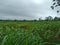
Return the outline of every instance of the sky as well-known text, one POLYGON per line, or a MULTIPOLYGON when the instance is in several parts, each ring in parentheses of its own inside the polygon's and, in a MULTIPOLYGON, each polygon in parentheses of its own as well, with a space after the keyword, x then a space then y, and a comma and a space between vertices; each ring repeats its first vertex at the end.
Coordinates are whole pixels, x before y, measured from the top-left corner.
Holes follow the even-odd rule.
POLYGON ((50 7, 52 4, 52 0, 0 0, 0 19, 10 19, 14 20, 15 19, 20 20, 25 19, 29 20, 38 19, 42 17, 43 19, 48 16, 52 16, 53 17, 57 16, 57 15, 56 11, 51 9, 50 7))

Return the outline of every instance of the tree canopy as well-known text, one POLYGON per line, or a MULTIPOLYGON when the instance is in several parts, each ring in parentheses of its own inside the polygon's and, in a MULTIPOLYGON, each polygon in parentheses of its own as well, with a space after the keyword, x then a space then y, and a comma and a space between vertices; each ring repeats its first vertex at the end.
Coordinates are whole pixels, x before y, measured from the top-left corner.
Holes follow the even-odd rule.
MULTIPOLYGON (((60 0, 53 0, 53 3, 51 7, 53 9, 56 7, 60 6, 60 0)), ((59 10, 57 10, 57 13, 59 13, 59 10)))

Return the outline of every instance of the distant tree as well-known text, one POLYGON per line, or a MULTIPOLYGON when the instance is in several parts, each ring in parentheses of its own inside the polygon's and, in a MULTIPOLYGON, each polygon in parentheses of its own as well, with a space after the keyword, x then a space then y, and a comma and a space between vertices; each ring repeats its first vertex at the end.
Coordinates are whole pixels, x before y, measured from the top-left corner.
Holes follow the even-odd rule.
POLYGON ((42 17, 40 17, 39 20, 40 22, 42 19, 42 17))
POLYGON ((37 21, 35 18, 33 21, 37 21))
POLYGON ((49 21, 53 20, 53 17, 51 16, 49 16, 44 19, 48 21, 49 21))
MULTIPOLYGON (((53 3, 51 7, 53 9, 56 7, 60 6, 60 0, 53 0, 53 3)), ((57 13, 59 13, 59 10, 57 10, 57 13)))
POLYGON ((55 17, 54 20, 58 20, 58 17, 55 17))
POLYGON ((55 17, 54 19, 55 21, 59 21, 60 19, 60 17, 55 17))
POLYGON ((16 19, 13 21, 18 21, 16 19))
POLYGON ((23 21, 23 22, 27 20, 25 19, 21 21, 23 21))
POLYGON ((60 22, 60 17, 58 19, 60 22))

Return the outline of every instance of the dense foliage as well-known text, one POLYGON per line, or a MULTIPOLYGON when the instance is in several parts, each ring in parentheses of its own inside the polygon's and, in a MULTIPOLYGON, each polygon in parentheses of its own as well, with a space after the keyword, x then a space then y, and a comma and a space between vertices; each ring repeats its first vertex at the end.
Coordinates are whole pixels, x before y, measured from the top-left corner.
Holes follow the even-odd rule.
POLYGON ((0 45, 60 45, 60 21, 48 21, 34 22, 2 22, 4 21, 0 22, 0 45))

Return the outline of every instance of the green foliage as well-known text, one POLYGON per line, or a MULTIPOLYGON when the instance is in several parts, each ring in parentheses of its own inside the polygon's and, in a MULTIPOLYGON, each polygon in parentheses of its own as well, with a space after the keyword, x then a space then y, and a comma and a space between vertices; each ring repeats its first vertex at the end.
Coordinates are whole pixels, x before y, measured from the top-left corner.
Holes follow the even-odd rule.
POLYGON ((60 45, 60 21, 42 21, 40 22, 0 22, 0 45, 60 45))

